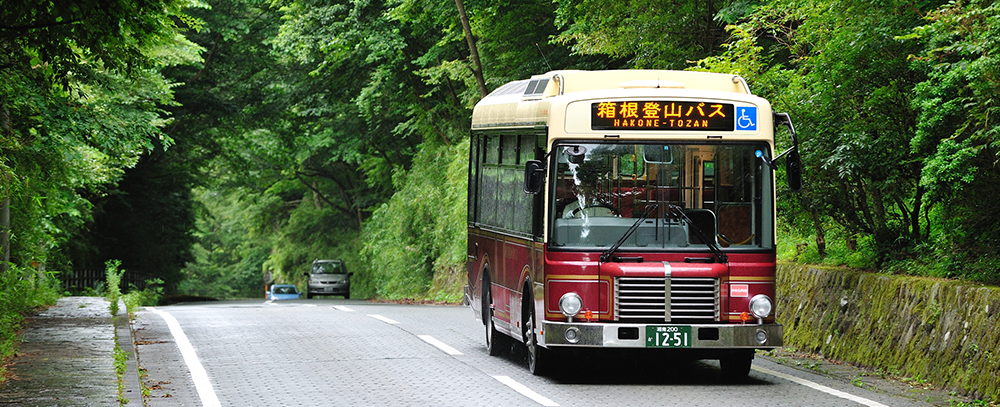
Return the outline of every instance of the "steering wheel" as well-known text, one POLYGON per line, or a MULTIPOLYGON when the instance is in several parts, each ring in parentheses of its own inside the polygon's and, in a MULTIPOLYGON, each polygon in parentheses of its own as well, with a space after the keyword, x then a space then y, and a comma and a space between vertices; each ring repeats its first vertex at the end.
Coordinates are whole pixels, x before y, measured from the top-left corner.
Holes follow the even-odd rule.
POLYGON ((579 206, 570 213, 568 217, 571 218, 577 218, 581 214, 586 214, 587 216, 616 217, 620 216, 618 210, 609 204, 601 203, 584 207, 579 206))

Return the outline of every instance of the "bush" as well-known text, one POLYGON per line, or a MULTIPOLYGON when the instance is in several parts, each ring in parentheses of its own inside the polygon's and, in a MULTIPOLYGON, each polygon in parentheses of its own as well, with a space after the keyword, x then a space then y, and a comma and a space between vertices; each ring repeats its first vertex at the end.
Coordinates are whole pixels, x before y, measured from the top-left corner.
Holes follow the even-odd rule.
POLYGON ((125 270, 118 271, 118 267, 122 263, 118 260, 108 260, 106 263, 106 272, 107 292, 106 296, 110 303, 109 308, 112 317, 118 316, 119 308, 118 302, 121 296, 121 277, 125 270))
POLYGON ((46 274, 30 269, 23 269, 11 264, 7 271, 0 272, 0 383, 4 380, 3 369, 4 361, 13 355, 19 344, 17 333, 22 327, 23 315, 38 307, 54 304, 59 297, 58 287, 60 283, 50 274, 46 274))
POLYGON ((163 290, 164 280, 158 279, 146 280, 146 288, 139 290, 135 286, 130 286, 129 292, 122 297, 131 320, 133 314, 139 307, 146 306, 154 306, 158 304, 163 295, 163 290))

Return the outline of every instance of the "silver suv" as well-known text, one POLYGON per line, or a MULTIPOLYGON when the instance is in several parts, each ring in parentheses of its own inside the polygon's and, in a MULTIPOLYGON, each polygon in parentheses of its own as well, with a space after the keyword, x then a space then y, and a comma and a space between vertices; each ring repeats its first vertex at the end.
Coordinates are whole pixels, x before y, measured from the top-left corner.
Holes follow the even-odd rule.
POLYGON ((309 278, 306 293, 307 300, 316 295, 343 295, 345 299, 349 299, 350 283, 350 277, 354 274, 347 271, 343 261, 339 260, 315 260, 312 264, 311 271, 304 274, 309 278))

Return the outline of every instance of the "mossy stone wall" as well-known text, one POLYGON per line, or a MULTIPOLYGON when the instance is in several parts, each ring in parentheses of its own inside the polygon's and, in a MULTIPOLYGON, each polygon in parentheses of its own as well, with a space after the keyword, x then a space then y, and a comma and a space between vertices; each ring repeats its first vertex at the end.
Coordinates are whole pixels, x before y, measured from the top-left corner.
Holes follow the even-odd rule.
POLYGON ((978 398, 1000 400, 1000 320, 996 315, 1000 310, 1000 288, 947 280, 865 273, 838 268, 780 264, 777 271, 777 320, 785 326, 785 346, 818 353, 827 357, 883 370, 887 373, 916 378, 978 398))

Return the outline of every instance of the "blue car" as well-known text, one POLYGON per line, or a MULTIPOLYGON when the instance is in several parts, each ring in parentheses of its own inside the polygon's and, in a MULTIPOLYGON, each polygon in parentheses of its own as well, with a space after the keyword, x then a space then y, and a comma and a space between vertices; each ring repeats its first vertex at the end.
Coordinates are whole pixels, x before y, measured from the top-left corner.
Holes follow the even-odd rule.
POLYGON ((295 285, 281 284, 276 284, 271 286, 270 290, 267 293, 267 300, 276 300, 299 299, 300 293, 295 285))

